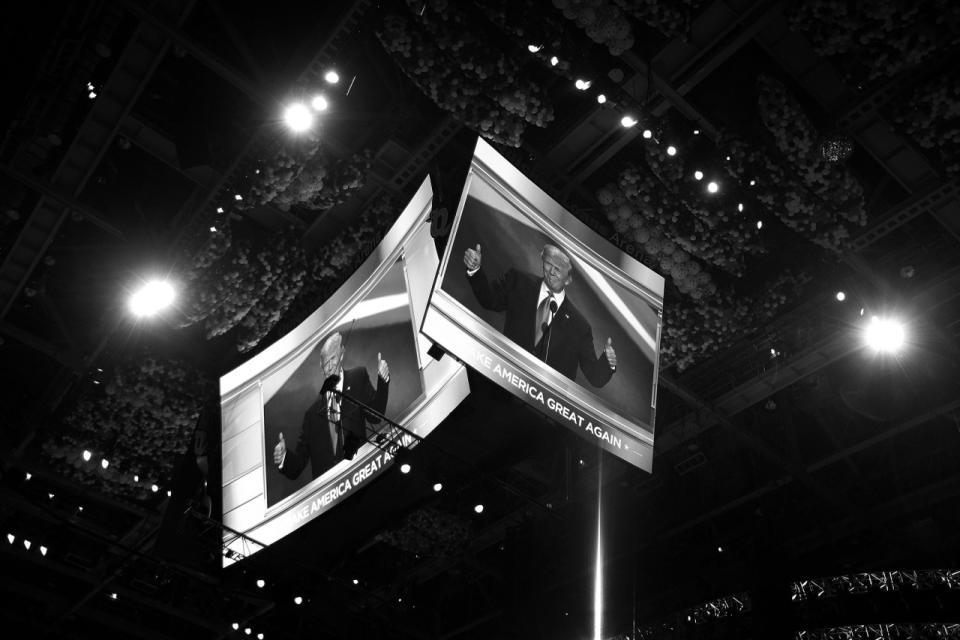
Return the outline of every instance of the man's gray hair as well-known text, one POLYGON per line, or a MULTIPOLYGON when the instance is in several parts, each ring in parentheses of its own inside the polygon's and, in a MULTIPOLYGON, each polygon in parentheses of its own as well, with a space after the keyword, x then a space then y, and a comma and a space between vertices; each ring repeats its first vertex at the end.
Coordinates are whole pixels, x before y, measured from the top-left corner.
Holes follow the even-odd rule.
POLYGON ((547 243, 543 247, 540 256, 542 260, 549 256, 556 258, 561 256, 572 273, 573 269, 573 263, 568 253, 555 245, 547 243))

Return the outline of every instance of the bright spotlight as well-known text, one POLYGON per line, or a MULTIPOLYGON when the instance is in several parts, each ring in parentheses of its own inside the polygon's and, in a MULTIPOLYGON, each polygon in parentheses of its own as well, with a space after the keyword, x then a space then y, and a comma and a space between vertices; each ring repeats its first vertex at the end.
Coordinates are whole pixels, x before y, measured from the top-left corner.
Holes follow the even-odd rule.
POLYGON ((258 579, 256 582, 257 587, 260 588, 264 588, 266 583, 265 582, 263 579, 258 579))
POLYGON ((252 633, 252 629, 248 627, 244 629, 244 633, 247 635, 249 635, 252 633))
POLYGON ((166 308, 174 301, 176 294, 172 285, 168 281, 153 280, 148 282, 129 299, 129 309, 136 317, 147 317, 152 316, 166 308))
POLYGON ((598 94, 596 99, 599 104, 604 104, 607 100, 606 96, 603 94, 598 94))
POLYGON ((136 473, 133 477, 134 482, 139 482, 139 477, 136 473))
POLYGON ((7 534, 7 538, 9 543, 12 544, 14 543, 16 538, 15 537, 13 534, 7 534))
POLYGON ((25 475, 25 480, 28 481, 32 478, 32 474, 30 472, 26 472, 25 475))
POLYGON ((763 228, 763 222, 760 220, 759 220, 756 222, 756 226, 758 230, 763 228))
POLYGON ((298 605, 302 604, 303 600, 303 599, 300 595, 296 596, 293 598, 295 604, 298 605))
POLYGON ((23 542, 25 549, 29 550, 32 544, 30 540, 24 539, 23 542))
POLYGON ((339 82, 340 78, 338 73, 334 70, 330 70, 325 73, 324 78, 327 83, 331 84, 335 84, 339 82))
POLYGON ((117 600, 118 596, 119 595, 115 592, 112 592, 108 594, 108 597, 113 600, 117 600))
POLYGON ((402 474, 407 474, 409 473, 411 469, 411 465, 408 463, 404 463, 400 466, 400 470, 402 474))
POLYGON ((707 186, 707 191, 712 194, 713 194, 717 193, 719 189, 719 184, 714 181, 710 181, 707 186))
POLYGON ((238 630, 239 628, 239 623, 237 622, 235 622, 231 625, 234 630, 238 630))
POLYGON ((553 56, 550 58, 550 62, 551 66, 557 66, 559 62, 559 60, 557 56, 553 56))
POLYGON ((637 120, 629 115, 624 115, 621 120, 621 125, 626 128, 634 127, 637 123, 637 120))
POLYGON ((312 127, 314 118, 307 106, 302 103, 298 102, 287 107, 284 112, 284 120, 288 127, 295 133, 301 133, 307 131, 312 127))
POLYGON ((83 460, 86 461, 90 461, 92 454, 90 451, 85 449, 82 454, 83 460))
POLYGON ((311 103, 312 108, 316 111, 325 111, 328 107, 328 102, 325 97, 321 95, 318 95, 312 98, 311 103))
POLYGON ((697 169, 694 173, 694 178, 698 181, 703 179, 704 175, 702 171, 698 170, 697 169))
POLYGON ((477 514, 481 514, 484 510, 484 505, 482 504, 479 504, 475 505, 474 510, 477 514))
POLYGON ((359 579, 355 578, 352 580, 352 584, 354 585, 358 585, 359 583, 359 579))
POLYGON ((264 634, 261 632, 257 634, 257 636, 258 640, 263 640, 264 638, 264 634))
POLYGON ((845 292, 841 290, 842 291, 837 291, 836 296, 835 296, 837 301, 843 302, 846 298, 846 296, 845 292))
POLYGON ((576 79, 575 84, 576 88, 580 90, 585 90, 589 89, 592 83, 591 81, 580 79, 576 79))
POLYGON ((210 232, 213 233, 217 232, 217 230, 216 226, 210 226, 209 229, 210 232))
POLYGON ((151 487, 151 491, 155 493, 159 491, 159 489, 158 485, 154 484, 152 484, 151 487))
POLYGON ((670 156, 675 156, 677 152, 676 146, 670 145, 666 148, 666 153, 670 156))
POLYGON ((104 470, 108 468, 109 464, 109 461, 105 458, 101 460, 101 466, 104 470))
POLYGON ((39 548, 40 552, 42 556, 46 556, 49 549, 45 546, 41 545, 39 548))
POLYGON ((538 52, 542 49, 542 45, 536 44, 531 44, 527 46, 529 53, 536 53, 538 52))
POLYGON ((643 138, 646 139, 651 139, 652 137, 652 131, 649 129, 644 129, 642 133, 643 138))
POLYGON ((434 483, 433 488, 434 492, 439 492, 441 491, 443 487, 442 483, 438 482, 434 483))
POLYGON ((743 212, 744 208, 744 207, 743 203, 738 203, 738 207, 737 207, 739 212, 743 212))
POLYGON ((864 338, 868 346, 878 352, 895 353, 904 345, 904 329, 902 324, 895 320, 884 318, 882 319, 874 316, 865 330, 864 338))
POLYGON ((694 135, 698 135, 700 134, 700 130, 698 129, 694 129, 693 132, 694 135))

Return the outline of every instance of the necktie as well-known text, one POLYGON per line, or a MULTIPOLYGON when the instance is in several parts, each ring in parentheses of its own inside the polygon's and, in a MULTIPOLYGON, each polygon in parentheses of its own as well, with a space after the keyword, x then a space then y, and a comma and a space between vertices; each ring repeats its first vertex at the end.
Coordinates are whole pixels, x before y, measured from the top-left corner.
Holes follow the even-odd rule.
POLYGON ((331 439, 335 454, 336 452, 338 455, 341 447, 340 434, 340 412, 339 401, 331 391, 328 395, 328 424, 330 431, 331 439))
POLYGON ((542 339, 548 324, 548 320, 552 311, 551 309, 555 308, 556 304, 552 296, 549 295, 542 300, 537 309, 535 333, 535 340, 534 344, 538 345, 542 339))

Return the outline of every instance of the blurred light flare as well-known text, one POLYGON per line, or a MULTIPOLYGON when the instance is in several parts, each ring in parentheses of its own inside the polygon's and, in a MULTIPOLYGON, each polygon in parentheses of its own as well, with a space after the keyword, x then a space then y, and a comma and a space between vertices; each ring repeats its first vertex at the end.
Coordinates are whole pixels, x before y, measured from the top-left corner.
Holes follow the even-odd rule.
POLYGON ((176 293, 171 283, 167 281, 154 279, 148 282, 130 297, 129 304, 129 309, 136 317, 148 317, 156 314, 172 304, 176 297, 176 293))

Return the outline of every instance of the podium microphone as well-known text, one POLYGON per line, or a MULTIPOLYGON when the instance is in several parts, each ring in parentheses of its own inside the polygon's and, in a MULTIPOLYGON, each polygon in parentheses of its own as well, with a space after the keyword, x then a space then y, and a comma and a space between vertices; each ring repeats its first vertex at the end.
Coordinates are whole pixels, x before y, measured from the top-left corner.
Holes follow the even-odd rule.
POLYGON ((544 362, 547 362, 549 352, 550 340, 552 333, 552 321, 557 310, 558 306, 555 300, 551 299, 549 305, 549 314, 547 320, 543 323, 541 327, 545 341, 544 346, 544 353, 543 358, 544 362))
POLYGON ((324 395, 329 392, 335 391, 340 379, 339 375, 333 374, 326 378, 323 383, 319 393, 320 395, 324 395))

